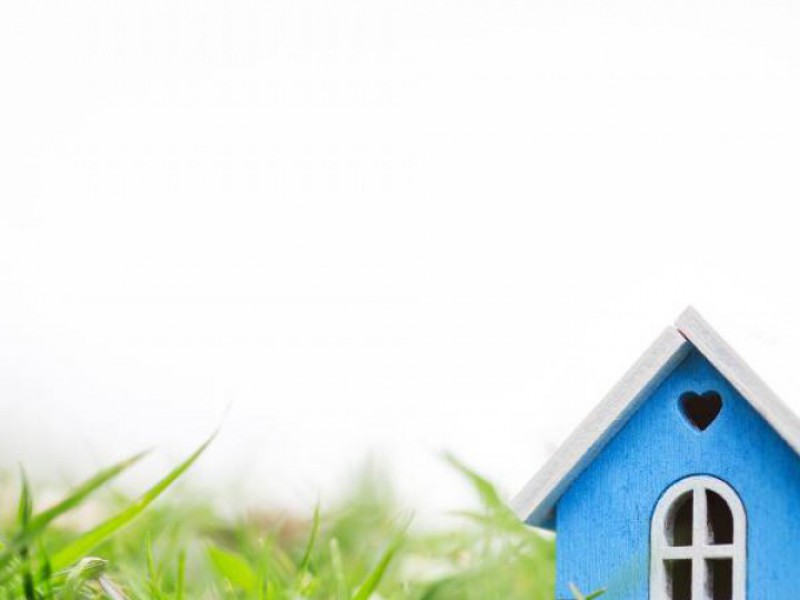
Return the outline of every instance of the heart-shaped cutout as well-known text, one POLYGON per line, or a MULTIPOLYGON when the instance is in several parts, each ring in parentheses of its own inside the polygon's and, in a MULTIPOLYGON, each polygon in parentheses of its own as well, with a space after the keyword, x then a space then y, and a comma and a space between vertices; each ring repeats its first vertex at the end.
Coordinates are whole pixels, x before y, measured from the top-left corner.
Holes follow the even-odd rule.
POLYGON ((706 430, 714 421, 718 416, 722 408, 722 400, 719 394, 714 391, 707 391, 701 395, 694 392, 687 392, 680 396, 680 404, 681 410, 684 416, 691 425, 700 431, 706 430))

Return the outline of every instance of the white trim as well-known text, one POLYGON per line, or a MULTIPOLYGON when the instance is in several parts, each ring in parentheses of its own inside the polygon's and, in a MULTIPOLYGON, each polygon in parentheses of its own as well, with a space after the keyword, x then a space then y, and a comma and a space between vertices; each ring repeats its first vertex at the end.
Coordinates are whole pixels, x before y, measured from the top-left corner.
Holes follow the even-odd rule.
POLYGON ((661 335, 514 499, 509 503, 516 514, 531 525, 553 529, 555 505, 562 494, 599 453, 613 436, 622 428, 648 395, 694 347, 718 370, 796 452, 800 453, 800 421, 691 306, 678 319, 675 327, 669 327, 661 335))
POLYGON ((662 495, 655 509, 651 523, 650 600, 670 600, 665 561, 671 559, 692 559, 692 600, 711 600, 706 560, 714 558, 731 558, 733 562, 732 577, 732 600, 745 600, 746 586, 746 549, 747 523, 745 510, 737 493, 726 483, 719 479, 706 475, 687 477, 674 484, 662 495), (693 533, 691 546, 671 546, 667 538, 666 526, 670 510, 677 499, 688 492, 693 494, 693 533), (710 544, 707 514, 706 495, 707 489, 717 493, 729 506, 733 520, 733 539, 731 544, 717 545, 710 544))
POLYGON ((684 337, 704 355, 711 363, 796 452, 800 454, 800 420, 795 413, 788 408, 768 386, 744 361, 733 348, 714 331, 695 309, 688 307, 676 321, 676 327, 684 337))
POLYGON ((688 352, 690 346, 677 330, 671 327, 666 329, 627 373, 588 416, 539 472, 511 502, 511 507, 519 517, 533 525, 552 527, 553 508, 562 493, 597 455, 611 437, 618 432, 649 394, 688 352))

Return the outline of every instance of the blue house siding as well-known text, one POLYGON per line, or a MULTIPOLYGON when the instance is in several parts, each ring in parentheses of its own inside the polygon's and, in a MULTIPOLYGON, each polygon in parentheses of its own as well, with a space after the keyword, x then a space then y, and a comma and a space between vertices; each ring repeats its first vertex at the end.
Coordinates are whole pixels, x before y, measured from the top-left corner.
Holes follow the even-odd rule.
POLYGON ((672 483, 691 475, 708 474, 728 482, 741 497, 747 516, 747 600, 797 600, 800 596, 800 459, 790 448, 703 356, 693 350, 647 399, 629 421, 561 497, 556 508, 557 544, 557 598, 571 598, 570 581, 586 592, 607 587, 607 600, 646 600, 649 596, 650 517, 660 496, 672 483), (679 408, 679 398, 686 391, 702 392, 717 390, 724 402, 718 418, 703 433, 695 429, 685 419, 679 408))

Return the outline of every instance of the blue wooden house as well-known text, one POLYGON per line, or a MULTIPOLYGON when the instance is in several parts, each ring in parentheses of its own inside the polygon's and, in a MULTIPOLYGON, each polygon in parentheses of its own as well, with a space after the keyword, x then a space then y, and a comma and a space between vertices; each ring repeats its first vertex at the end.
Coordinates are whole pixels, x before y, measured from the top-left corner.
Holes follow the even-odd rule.
POLYGON ((609 600, 799 600, 800 592, 800 421, 692 308, 663 333, 513 501, 513 508, 528 524, 556 531, 557 598, 572 598, 570 583, 587 592, 605 588, 609 600))

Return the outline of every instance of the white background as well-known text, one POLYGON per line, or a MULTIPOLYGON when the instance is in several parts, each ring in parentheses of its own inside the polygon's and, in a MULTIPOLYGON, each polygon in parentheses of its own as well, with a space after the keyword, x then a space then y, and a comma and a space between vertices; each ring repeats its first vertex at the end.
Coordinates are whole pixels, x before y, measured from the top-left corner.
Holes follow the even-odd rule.
POLYGON ((773 0, 468 0, 102 1, 92 2, 4 2, 0 13, 0 465, 24 462, 35 477, 66 482, 143 447, 160 449, 141 475, 148 482, 223 423, 222 433, 191 479, 240 503, 265 501, 298 507, 335 494, 371 454, 393 476, 410 504, 438 509, 467 503, 463 488, 439 455, 449 449, 512 492, 524 482, 660 331, 689 303, 696 306, 795 409, 800 409, 800 339, 797 201, 800 190, 800 4, 773 0))

